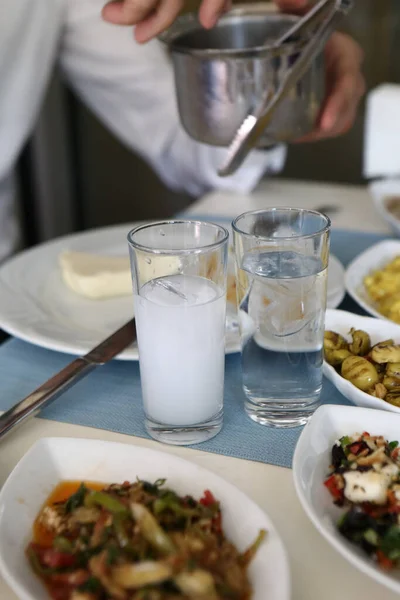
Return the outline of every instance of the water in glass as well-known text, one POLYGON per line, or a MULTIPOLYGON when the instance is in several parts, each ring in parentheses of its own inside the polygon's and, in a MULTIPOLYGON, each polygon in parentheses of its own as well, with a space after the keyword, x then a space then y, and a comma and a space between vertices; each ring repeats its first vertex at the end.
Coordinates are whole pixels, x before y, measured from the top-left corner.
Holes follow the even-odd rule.
POLYGON ((326 307, 327 270, 318 257, 304 255, 290 250, 264 251, 260 249, 244 253, 238 273, 239 302, 239 316, 241 320, 243 385, 247 398, 246 409, 250 417, 259 422, 268 423, 270 417, 274 425, 289 426, 293 425, 290 418, 292 412, 296 424, 304 423, 312 413, 319 398, 322 385, 322 376, 324 316, 326 307))

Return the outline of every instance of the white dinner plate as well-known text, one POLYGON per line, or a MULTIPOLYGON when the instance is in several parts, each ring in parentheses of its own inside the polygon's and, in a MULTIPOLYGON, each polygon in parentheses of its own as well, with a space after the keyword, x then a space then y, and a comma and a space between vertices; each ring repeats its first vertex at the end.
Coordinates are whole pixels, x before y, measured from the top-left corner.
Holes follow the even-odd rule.
MULTIPOLYGON (((370 336, 372 344, 389 339, 394 339, 394 341, 400 344, 400 326, 395 324, 391 321, 369 317, 360 316, 349 312, 338 310, 328 310, 326 314, 325 323, 325 329, 333 331, 342 335, 350 342, 349 332, 351 328, 360 329, 366 331, 370 336)), ((392 405, 380 399, 374 397, 359 389, 343 377, 330 365, 324 360, 323 370, 325 375, 345 397, 358 406, 368 408, 372 408, 400 414, 400 408, 392 405)))
MULTIPOLYGON (((127 234, 136 224, 128 224, 118 226, 92 230, 59 238, 23 252, 5 263, 0 269, 0 328, 14 336, 41 347, 74 355, 81 355, 87 352, 133 316, 133 301, 131 296, 100 300, 90 300, 76 294, 63 284, 57 258, 64 249, 116 256, 128 254, 127 234)), ((339 305, 345 293, 343 265, 331 255, 328 282, 328 306, 335 307, 339 305)), ((226 338, 226 354, 240 352, 240 339, 234 306, 228 303, 226 338)), ((135 343, 119 355, 117 359, 128 360, 138 360, 138 350, 135 343)), ((230 252, 230 269, 233 270, 233 258, 230 252)))
POLYGON ((377 309, 367 291, 364 284, 364 278, 373 271, 380 269, 397 256, 400 256, 400 240, 386 240, 378 243, 372 246, 362 253, 357 256, 348 266, 345 273, 345 285, 348 293, 365 311, 374 316, 379 318, 386 319, 377 309))
POLYGON ((21 600, 49 600, 48 594, 39 580, 32 572, 24 553, 25 548, 31 537, 33 522, 44 502, 56 484, 63 480, 82 480, 109 483, 120 483, 127 480, 135 482, 136 478, 151 481, 166 477, 168 486, 181 495, 189 494, 199 499, 205 490, 209 489, 221 503, 224 533, 243 552, 254 540, 261 529, 266 529, 268 534, 250 566, 249 575, 254 591, 253 600, 290 600, 290 576, 287 555, 280 537, 268 516, 250 499, 235 487, 213 473, 190 462, 172 455, 132 445, 97 440, 66 438, 44 438, 36 443, 20 461, 7 480, 0 493, 0 571, 6 581, 21 600))
MULTIPOLYGON (((318 409, 304 429, 299 439, 295 450, 293 462, 293 475, 296 491, 304 510, 316 528, 326 539, 344 558, 348 562, 383 585, 400 594, 400 572, 387 573, 382 570, 359 549, 348 541, 337 531, 336 524, 343 510, 335 506, 331 496, 323 483, 328 474, 331 460, 331 450, 335 441, 342 436, 367 431, 372 435, 383 435, 388 441, 399 440, 400 417, 383 411, 378 411, 355 407, 324 405, 318 409)), ((348 598, 346 594, 346 582, 343 580, 343 600, 348 598)), ((385 598, 383 592, 380 598, 385 598)), ((340 572, 336 575, 340 578, 340 572)))

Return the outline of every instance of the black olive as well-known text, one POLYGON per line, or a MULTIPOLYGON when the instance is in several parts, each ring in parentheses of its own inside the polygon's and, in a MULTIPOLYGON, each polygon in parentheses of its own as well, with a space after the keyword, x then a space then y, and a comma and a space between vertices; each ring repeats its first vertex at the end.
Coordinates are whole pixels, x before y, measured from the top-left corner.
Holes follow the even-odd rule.
POLYGON ((195 508, 197 507, 197 503, 195 499, 194 501, 194 498, 190 496, 186 496, 184 499, 186 505, 190 508, 195 508))
POLYGON ((358 533, 362 533, 366 530, 370 528, 374 528, 375 520, 365 513, 361 508, 357 507, 352 507, 348 512, 342 520, 339 526, 339 529, 342 534, 352 540, 356 537, 358 533))
POLYGON ((342 465, 342 461, 346 461, 346 456, 343 449, 341 445, 337 445, 335 444, 332 449, 332 464, 335 469, 337 469, 342 465))
POLYGON ((381 537, 383 537, 392 525, 397 525, 397 515, 394 513, 387 513, 379 518, 376 523, 374 528, 381 537))
POLYGON ((371 555, 375 553, 376 551, 376 546, 373 545, 369 543, 363 538, 360 543, 360 545, 365 552, 369 555, 371 555))
POLYGON ((141 481, 143 490, 144 491, 149 494, 157 496, 159 491, 158 487, 155 485, 146 481, 141 481))

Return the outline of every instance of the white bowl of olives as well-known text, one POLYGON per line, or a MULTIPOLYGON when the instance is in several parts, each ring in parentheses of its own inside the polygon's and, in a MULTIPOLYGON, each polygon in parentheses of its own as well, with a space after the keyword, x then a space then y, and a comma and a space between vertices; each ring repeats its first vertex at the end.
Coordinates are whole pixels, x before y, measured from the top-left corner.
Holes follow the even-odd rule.
POLYGON ((324 374, 346 398, 358 406, 383 410, 400 413, 400 326, 383 319, 359 316, 345 311, 337 310, 327 310, 325 322, 324 351, 324 374))

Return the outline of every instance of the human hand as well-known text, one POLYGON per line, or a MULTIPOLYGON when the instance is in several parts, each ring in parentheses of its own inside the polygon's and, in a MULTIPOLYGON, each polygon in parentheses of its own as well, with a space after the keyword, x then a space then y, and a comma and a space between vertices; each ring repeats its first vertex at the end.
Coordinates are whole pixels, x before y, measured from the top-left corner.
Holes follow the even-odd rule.
MULTIPOLYGON (((327 93, 315 130, 298 141, 303 142, 313 141, 340 136, 348 131, 354 123, 359 105, 366 89, 365 81, 361 71, 363 60, 363 53, 360 47, 350 36, 337 32, 332 35, 326 46, 325 55, 327 93)), ((305 13, 309 4, 308 0, 275 0, 276 4, 283 12, 300 13, 305 13)))
MULTIPOLYGON (((183 0, 114 0, 106 4, 101 14, 105 20, 112 23, 122 25, 135 25, 135 38, 137 42, 142 43, 146 42, 158 35, 169 27, 175 20, 181 11, 183 4, 183 0)), ((202 0, 199 10, 199 19, 204 28, 212 28, 217 22, 220 16, 231 8, 231 0, 202 0)))

